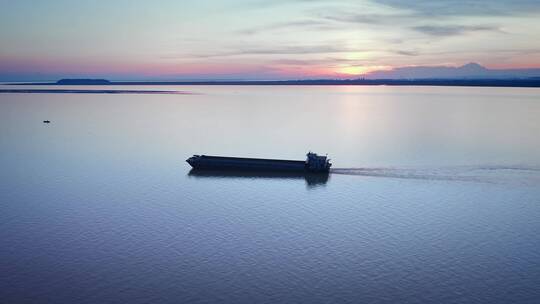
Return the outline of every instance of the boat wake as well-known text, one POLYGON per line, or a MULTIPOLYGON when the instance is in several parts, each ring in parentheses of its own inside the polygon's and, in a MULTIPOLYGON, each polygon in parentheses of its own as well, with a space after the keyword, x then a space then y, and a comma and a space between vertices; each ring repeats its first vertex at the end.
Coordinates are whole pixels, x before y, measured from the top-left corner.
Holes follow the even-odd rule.
POLYGON ((516 182, 520 184, 531 184, 540 185, 540 166, 524 166, 520 165, 512 166, 490 165, 486 166, 464 166, 442 167, 370 167, 348 168, 334 168, 329 171, 333 174, 391 178, 412 179, 442 181, 461 181, 491 183, 501 183, 516 182))

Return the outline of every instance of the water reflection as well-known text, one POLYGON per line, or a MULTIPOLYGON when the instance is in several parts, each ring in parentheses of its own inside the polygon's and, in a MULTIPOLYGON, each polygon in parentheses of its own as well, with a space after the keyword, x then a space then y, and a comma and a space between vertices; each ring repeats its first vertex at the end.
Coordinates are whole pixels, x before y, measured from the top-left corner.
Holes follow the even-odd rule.
POLYGON ((307 188, 310 189, 325 185, 329 180, 329 173, 312 173, 290 172, 253 171, 239 170, 225 171, 211 170, 191 169, 188 175, 189 177, 214 179, 227 178, 237 178, 260 179, 290 179, 297 180, 304 179, 306 183, 307 188))

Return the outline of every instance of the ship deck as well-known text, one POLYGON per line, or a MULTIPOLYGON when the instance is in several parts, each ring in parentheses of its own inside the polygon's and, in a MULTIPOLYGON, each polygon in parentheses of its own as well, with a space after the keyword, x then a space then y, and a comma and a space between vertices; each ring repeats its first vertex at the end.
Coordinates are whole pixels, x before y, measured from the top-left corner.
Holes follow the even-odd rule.
POLYGON ((297 165, 301 164, 304 165, 306 161, 296 160, 289 160, 273 159, 255 158, 233 157, 215 156, 201 155, 199 156, 200 160, 201 160, 234 161, 247 162, 266 163, 266 162, 270 163, 291 164, 297 165))

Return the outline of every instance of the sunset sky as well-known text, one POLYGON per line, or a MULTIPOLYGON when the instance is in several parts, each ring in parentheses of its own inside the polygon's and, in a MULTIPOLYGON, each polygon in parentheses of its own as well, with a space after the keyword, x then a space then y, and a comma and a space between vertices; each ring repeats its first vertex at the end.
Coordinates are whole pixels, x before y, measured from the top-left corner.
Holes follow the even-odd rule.
POLYGON ((375 70, 414 65, 461 65, 468 62, 476 62, 491 68, 517 68, 540 67, 540 0, 489 1, 477 0, 418 1, 396 0, 310 0, 161 1, 67 1, 0 1, 0 81, 55 79, 65 77, 100 77, 120 80, 171 79, 278 79, 340 77, 353 77, 375 70))

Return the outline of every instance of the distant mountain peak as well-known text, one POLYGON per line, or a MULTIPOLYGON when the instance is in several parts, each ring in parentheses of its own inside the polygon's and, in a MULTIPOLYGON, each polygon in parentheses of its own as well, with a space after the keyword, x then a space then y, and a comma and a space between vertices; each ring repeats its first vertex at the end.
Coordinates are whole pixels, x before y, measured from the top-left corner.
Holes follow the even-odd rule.
POLYGON ((483 71, 487 70, 485 67, 479 64, 474 62, 470 62, 470 63, 464 65, 459 68, 473 71, 483 71))

